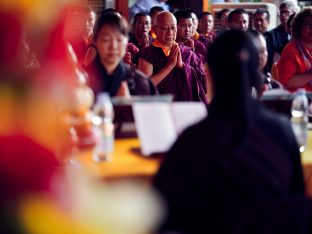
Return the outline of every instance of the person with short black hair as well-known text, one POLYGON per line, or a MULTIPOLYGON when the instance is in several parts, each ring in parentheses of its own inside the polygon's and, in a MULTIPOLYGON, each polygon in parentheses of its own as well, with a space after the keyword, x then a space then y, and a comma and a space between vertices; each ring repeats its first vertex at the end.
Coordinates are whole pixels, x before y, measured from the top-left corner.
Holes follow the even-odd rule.
POLYGON ((91 43, 92 39, 92 35, 94 24, 95 24, 96 16, 95 12, 89 7, 85 6, 79 6, 75 8, 74 9, 78 17, 78 21, 77 28, 78 35, 75 35, 74 37, 70 39, 70 42, 77 57, 79 64, 82 65, 88 48, 91 43))
MULTIPOLYGON (((214 18, 211 12, 206 12, 203 12, 198 15, 198 32, 205 37, 212 43, 216 35, 215 36, 214 27, 214 18)), ((206 47, 208 47, 207 44, 206 47)))
POLYGON ((242 8, 238 8, 231 11, 228 16, 228 24, 229 28, 234 29, 239 29, 245 31, 247 31, 249 26, 249 16, 247 12, 243 9, 242 8))
POLYGON ((193 23, 192 17, 190 13, 187 11, 183 10, 179 10, 175 12, 174 16, 176 17, 177 21, 177 36, 176 41, 179 43, 189 47, 195 52, 197 56, 199 56, 202 60, 203 64, 206 63, 206 57, 207 53, 205 45, 198 40, 196 40, 192 39, 193 23))
POLYGON ((133 21, 132 33, 129 38, 129 42, 134 44, 135 46, 141 50, 151 44, 154 40, 149 34, 151 30, 151 18, 148 14, 140 12, 135 15, 133 21))
POLYGON ((268 10, 260 8, 255 11, 252 18, 253 20, 253 28, 257 31, 263 34, 268 31, 267 30, 270 22, 270 14, 268 10))

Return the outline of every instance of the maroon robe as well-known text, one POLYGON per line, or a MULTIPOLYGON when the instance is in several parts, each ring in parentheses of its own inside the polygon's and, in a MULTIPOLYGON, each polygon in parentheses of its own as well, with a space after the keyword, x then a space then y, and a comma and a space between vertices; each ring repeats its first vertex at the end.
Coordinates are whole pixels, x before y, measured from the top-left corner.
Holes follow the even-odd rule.
POLYGON ((208 38, 203 35, 204 34, 199 34, 199 38, 197 40, 204 44, 204 45, 206 48, 206 50, 208 50, 210 46, 212 43, 212 42, 211 38, 208 38))
POLYGON ((197 56, 201 58, 202 56, 202 62, 203 64, 207 62, 206 59, 207 61, 207 50, 204 44, 198 40, 194 40, 194 51, 197 56))
MULTIPOLYGON (((201 59, 199 59, 191 49, 185 46, 179 44, 180 49, 183 63, 183 67, 182 69, 175 67, 157 86, 159 93, 164 94, 174 94, 174 101, 200 101, 208 105, 208 102, 205 94, 207 85, 207 80, 201 59)), ((153 65, 153 75, 158 73, 167 63, 168 59, 165 55, 161 48, 151 45, 141 50, 139 57, 153 65)))

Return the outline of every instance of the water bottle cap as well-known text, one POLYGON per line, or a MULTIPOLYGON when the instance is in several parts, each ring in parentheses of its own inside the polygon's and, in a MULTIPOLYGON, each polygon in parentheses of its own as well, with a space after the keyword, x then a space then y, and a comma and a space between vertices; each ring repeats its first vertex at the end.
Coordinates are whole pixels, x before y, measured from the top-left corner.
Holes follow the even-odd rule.
POLYGON ((102 93, 98 93, 97 96, 97 101, 101 102, 102 101, 109 100, 110 98, 110 97, 108 92, 100 92, 102 93))
POLYGON ((306 94, 306 90, 304 88, 300 88, 298 89, 297 89, 296 93, 301 94, 306 94))

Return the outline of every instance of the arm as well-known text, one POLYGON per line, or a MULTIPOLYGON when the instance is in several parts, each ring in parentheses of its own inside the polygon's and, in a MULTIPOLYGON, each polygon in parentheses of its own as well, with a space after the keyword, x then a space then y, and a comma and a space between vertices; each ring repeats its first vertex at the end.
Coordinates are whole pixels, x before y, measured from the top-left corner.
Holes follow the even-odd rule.
POLYGON ((83 63, 83 66, 86 67, 90 65, 92 63, 96 56, 97 51, 96 50, 94 47, 89 47, 87 50, 83 63))
POLYGON ((141 70, 146 76, 150 77, 151 80, 156 87, 172 70, 173 70, 175 66, 179 67, 183 66, 182 60, 179 51, 179 47, 177 46, 172 48, 170 55, 169 55, 167 64, 156 74, 153 75, 153 65, 141 58, 139 59, 138 66, 139 70, 141 70), (178 63, 176 62, 179 61, 178 63))
POLYGON ((312 73, 308 73, 308 72, 303 74, 292 76, 294 77, 290 78, 286 84, 286 87, 289 89, 294 89, 307 85, 311 80, 312 82, 312 73))

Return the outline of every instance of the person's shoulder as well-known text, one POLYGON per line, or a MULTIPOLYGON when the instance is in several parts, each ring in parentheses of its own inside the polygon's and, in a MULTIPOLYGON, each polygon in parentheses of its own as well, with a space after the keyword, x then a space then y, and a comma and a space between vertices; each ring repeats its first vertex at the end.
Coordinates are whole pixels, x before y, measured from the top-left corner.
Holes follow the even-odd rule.
POLYGON ((195 48, 197 45, 197 47, 201 47, 205 48, 204 42, 203 44, 202 42, 198 40, 194 40, 193 39, 195 48))
POLYGON ((283 31, 283 27, 281 24, 276 27, 266 32, 266 35, 273 35, 279 33, 282 29, 283 31))
POLYGON ((126 71, 127 69, 128 74, 129 74, 136 77, 144 79, 148 79, 146 75, 141 71, 139 70, 135 67, 130 67, 129 65, 125 64, 124 64, 126 71))
POLYGON ((276 131, 281 131, 285 132, 286 131, 288 132, 290 129, 290 123, 289 119, 286 115, 272 111, 260 104, 257 104, 256 107, 258 111, 256 112, 259 112, 255 115, 258 120, 267 126, 270 126, 272 131, 273 128, 276 131))
POLYGON ((190 144, 194 146, 197 144, 199 144, 200 145, 202 141, 205 141, 206 143, 207 138, 204 137, 208 135, 209 124, 207 116, 206 118, 205 118, 197 123, 185 129, 178 138, 178 139, 176 142, 176 144, 181 146, 187 148, 190 144))
MULTIPOLYGON (((282 54, 290 54, 294 55, 299 53, 300 54, 297 48, 297 45, 295 40, 291 40, 290 42, 286 44, 282 52, 282 54)), ((290 59, 292 58, 288 58, 286 59, 290 59)))

